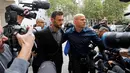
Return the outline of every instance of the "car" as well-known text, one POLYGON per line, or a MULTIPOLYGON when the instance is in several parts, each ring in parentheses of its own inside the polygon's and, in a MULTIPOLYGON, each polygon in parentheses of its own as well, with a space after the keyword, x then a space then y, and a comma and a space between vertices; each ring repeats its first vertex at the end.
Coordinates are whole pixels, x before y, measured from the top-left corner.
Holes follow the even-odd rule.
POLYGON ((125 29, 127 25, 116 25, 116 31, 119 32, 123 32, 125 29))

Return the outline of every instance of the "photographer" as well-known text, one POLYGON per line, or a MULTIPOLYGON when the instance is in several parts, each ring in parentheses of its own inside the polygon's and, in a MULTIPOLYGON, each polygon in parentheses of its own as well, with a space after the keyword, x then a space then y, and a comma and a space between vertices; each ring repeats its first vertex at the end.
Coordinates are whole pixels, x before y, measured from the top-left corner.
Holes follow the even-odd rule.
POLYGON ((47 9, 51 6, 50 5, 48 2, 42 1, 34 1, 31 3, 23 3, 25 7, 26 6, 33 8, 31 10, 29 9, 25 9, 22 7, 17 6, 19 5, 13 4, 12 4, 8 6, 4 9, 6 9, 5 15, 5 19, 8 24, 8 25, 4 27, 4 33, 1 26, 0 44, 0 72, 5 73, 26 73, 29 63, 27 62, 30 57, 35 38, 33 32, 32 34, 32 29, 29 28, 28 33, 24 28, 23 29, 20 25, 24 17, 30 19, 34 18, 35 19, 37 14, 30 11, 38 11, 39 8, 46 9, 47 9), (16 54, 14 57, 14 51, 19 53, 17 57, 16 59, 16 54), (3 36, 6 35, 7 37, 3 36), (15 48, 16 50, 16 51, 14 50, 15 48), (5 43, 6 41, 6 45, 5 43))
POLYGON ((9 68, 8 67, 9 62, 11 61, 12 55, 12 54, 8 45, 4 43, 4 42, 8 40, 8 38, 2 34, 3 32, 2 26, 0 24, 0 34, 1 32, 0 37, 0 72, 3 73, 18 73, 16 72, 21 73, 26 73, 27 69, 29 65, 28 61, 26 61, 30 58, 31 52, 31 50, 33 46, 35 37, 34 36, 32 33, 32 29, 29 29, 27 33, 23 35, 17 34, 16 36, 21 47, 22 47, 20 53, 19 51, 19 55, 13 60, 13 62, 9 68))
MULTIPOLYGON (((110 48, 106 48, 105 55, 106 53, 107 59, 106 61, 101 58, 99 54, 96 58, 95 56, 95 60, 96 62, 98 58, 98 68, 99 72, 103 73, 101 72, 115 73, 125 73, 125 70, 122 68, 125 68, 124 62, 122 57, 119 53, 119 50, 117 49, 110 48)), ((101 27, 99 30, 99 33, 98 34, 100 38, 101 38, 104 33, 109 31, 109 29, 105 27, 101 27)))
POLYGON ((102 19, 99 23, 99 24, 93 26, 93 28, 97 33, 101 27, 105 27, 110 31, 112 30, 108 27, 108 23, 107 19, 102 19))

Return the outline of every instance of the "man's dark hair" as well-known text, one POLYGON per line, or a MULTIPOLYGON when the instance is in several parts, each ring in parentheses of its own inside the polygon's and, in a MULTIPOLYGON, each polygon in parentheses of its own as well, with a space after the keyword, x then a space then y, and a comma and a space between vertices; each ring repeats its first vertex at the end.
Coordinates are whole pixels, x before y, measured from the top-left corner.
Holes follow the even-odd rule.
POLYGON ((51 16, 51 18, 54 18, 58 15, 63 15, 63 12, 61 11, 54 11, 51 16))

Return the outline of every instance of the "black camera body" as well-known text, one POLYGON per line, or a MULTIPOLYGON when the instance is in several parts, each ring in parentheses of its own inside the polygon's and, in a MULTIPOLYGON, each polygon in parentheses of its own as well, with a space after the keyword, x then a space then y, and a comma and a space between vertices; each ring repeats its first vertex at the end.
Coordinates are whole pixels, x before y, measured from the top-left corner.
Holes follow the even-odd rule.
POLYGON ((24 34, 28 31, 22 27, 18 24, 11 24, 13 25, 8 25, 4 27, 4 35, 8 37, 8 41, 4 42, 7 44, 8 44, 13 51, 20 51, 20 45, 19 45, 16 37, 14 33, 14 32, 22 34, 24 34))
POLYGON ((19 51, 20 49, 20 47, 17 40, 16 35, 15 37, 14 32, 17 33, 24 34, 28 31, 26 29, 21 26, 20 27, 20 23, 19 25, 17 21, 17 16, 19 15, 26 18, 31 19, 35 19, 37 15, 36 13, 32 12, 33 11, 39 11, 37 10, 41 8, 44 9, 49 9, 50 5, 50 3, 43 1, 35 1, 31 3, 21 3, 24 4, 24 7, 21 7, 15 4, 12 4, 6 7, 5 17, 5 21, 8 23, 5 27, 4 25, 4 35, 8 37, 8 41, 5 43, 9 44, 9 45, 12 49, 15 48, 15 51, 19 51), (27 10, 23 8, 26 6, 32 8, 30 11, 29 8, 27 13, 29 14, 24 14, 24 11, 27 10))
POLYGON ((102 37, 103 45, 104 43, 105 47, 110 48, 129 48, 130 46, 130 32, 105 32, 102 37))

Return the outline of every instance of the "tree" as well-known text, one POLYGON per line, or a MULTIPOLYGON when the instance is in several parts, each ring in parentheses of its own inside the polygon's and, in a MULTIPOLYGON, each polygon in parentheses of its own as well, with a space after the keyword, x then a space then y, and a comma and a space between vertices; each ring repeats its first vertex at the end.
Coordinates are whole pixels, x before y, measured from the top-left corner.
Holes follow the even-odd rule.
POLYGON ((103 9, 102 5, 101 0, 84 0, 83 4, 84 3, 82 10, 83 14, 85 14, 85 15, 90 23, 92 25, 96 23, 97 21, 103 17, 103 9))
POLYGON ((111 21, 116 19, 117 20, 122 20, 123 18, 124 10, 128 7, 128 3, 121 2, 118 0, 105 0, 103 3, 103 14, 106 18, 107 16, 107 19, 111 21))
POLYGON ((84 0, 84 5, 82 9, 82 10, 86 17, 88 17, 88 19, 95 20, 101 19, 105 17, 110 21, 116 20, 119 21, 117 20, 122 20, 123 18, 123 14, 125 9, 128 7, 129 3, 120 2, 119 0, 103 0, 105 1, 101 0, 84 0))
POLYGON ((73 0, 49 0, 49 1, 51 5, 51 7, 47 12, 49 16, 53 11, 58 10, 59 10, 63 11, 65 16, 70 15, 68 14, 74 15, 77 11, 77 6, 78 5, 74 4, 73 0))
POLYGON ((90 18, 91 20, 91 18, 96 19, 100 19, 102 17, 103 13, 102 9, 103 9, 101 2, 101 0, 84 0, 84 5, 82 9, 82 10, 86 17, 90 18))

